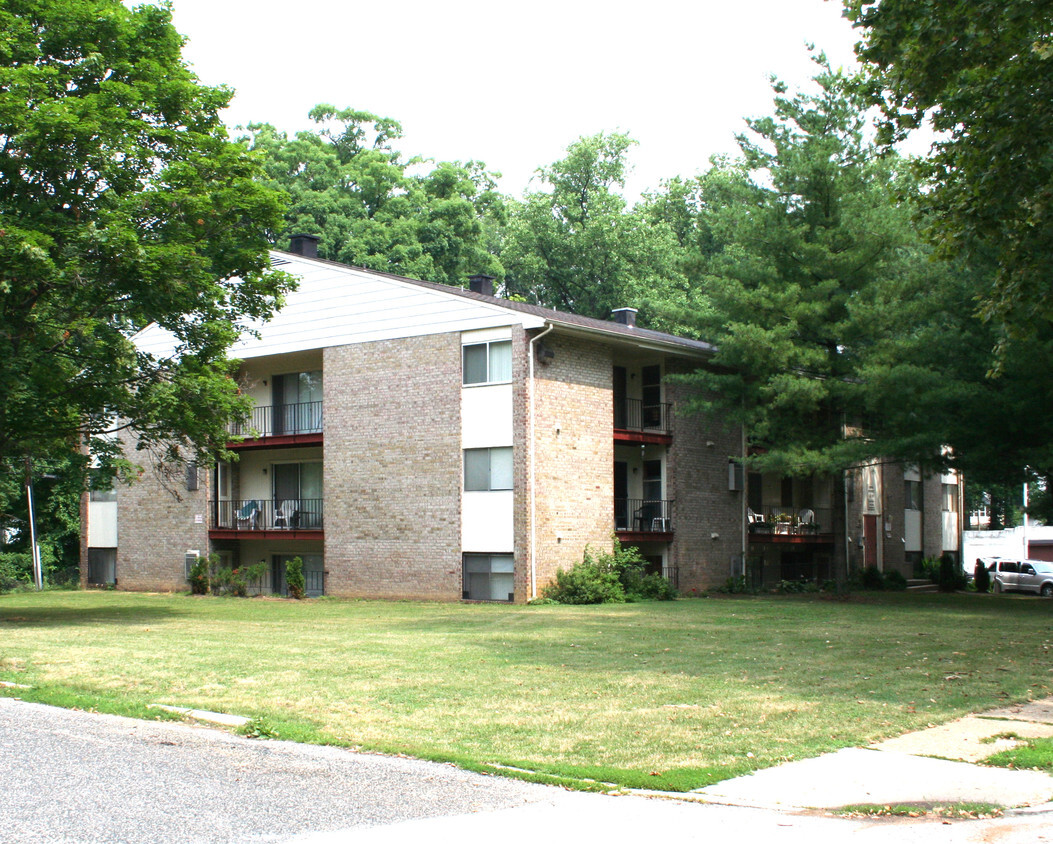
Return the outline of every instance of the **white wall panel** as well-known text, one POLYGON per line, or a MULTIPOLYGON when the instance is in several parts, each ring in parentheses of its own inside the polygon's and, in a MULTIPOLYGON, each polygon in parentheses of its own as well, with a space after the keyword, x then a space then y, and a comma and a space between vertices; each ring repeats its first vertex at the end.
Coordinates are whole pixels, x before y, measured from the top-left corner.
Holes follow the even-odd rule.
POLYGON ((462 389, 462 448, 474 448, 510 446, 513 444, 512 384, 471 387, 462 389))
POLYGON ((922 541, 922 512, 918 510, 904 510, 904 530, 905 550, 908 552, 919 552, 923 550, 922 541))
POLYGON ((87 514, 88 522, 87 541, 88 547, 103 548, 113 548, 118 546, 118 526, 117 501, 89 501, 87 514))
POLYGON ((464 492, 462 502, 462 550, 466 552, 503 552, 512 553, 514 549, 513 512, 513 491, 496 491, 494 492, 464 492))

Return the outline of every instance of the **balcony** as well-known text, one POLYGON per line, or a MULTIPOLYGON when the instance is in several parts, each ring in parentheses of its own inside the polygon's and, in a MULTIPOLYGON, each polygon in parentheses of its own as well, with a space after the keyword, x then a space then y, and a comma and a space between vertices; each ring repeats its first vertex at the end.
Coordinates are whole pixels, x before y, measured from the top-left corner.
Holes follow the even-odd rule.
POLYGON ((619 537, 632 540, 649 539, 667 542, 673 533, 672 500, 640 499, 624 499, 614 499, 615 529, 619 537))
POLYGON ((672 431, 671 422, 671 405, 667 403, 645 404, 640 399, 623 399, 614 403, 614 420, 615 438, 621 441, 668 444, 671 440, 672 431))
POLYGON ((750 510, 749 521, 750 541, 800 544, 816 542, 833 542, 833 510, 828 508, 812 508, 764 507, 761 512, 754 513, 750 510))
POLYGON ((241 539, 253 537, 291 539, 303 538, 318 539, 323 537, 324 512, 323 499, 287 499, 283 501, 250 499, 246 500, 212 500, 208 501, 209 517, 209 536, 213 539, 241 539))
POLYGON ((231 423, 228 427, 228 433, 239 440, 230 444, 230 448, 261 447, 272 447, 291 445, 321 444, 323 427, 323 401, 254 407, 248 420, 237 423, 231 423))

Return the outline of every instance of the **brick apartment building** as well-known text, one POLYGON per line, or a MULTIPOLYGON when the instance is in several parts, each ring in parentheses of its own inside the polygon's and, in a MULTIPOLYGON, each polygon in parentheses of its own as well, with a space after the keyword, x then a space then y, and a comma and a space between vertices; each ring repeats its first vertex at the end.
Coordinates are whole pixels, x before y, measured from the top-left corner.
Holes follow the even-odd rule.
MULTIPOLYGON (((296 555, 303 559, 309 593, 384 598, 529 600, 562 569, 579 562, 586 547, 609 550, 613 536, 638 547, 656 569, 687 591, 718 586, 742 563, 746 500, 729 480, 729 459, 742 454, 742 433, 715 420, 683 412, 685 389, 666 376, 706 365, 714 350, 708 344, 637 327, 632 309, 618 311, 606 322, 496 298, 487 277, 474 278, 469 291, 341 265, 313 257, 313 238, 299 238, 290 253, 274 252, 271 262, 301 279, 276 318, 234 346, 243 390, 256 401, 251 420, 232 432, 237 460, 209 471, 188 466, 177 497, 148 472, 139 483, 86 497, 81 578, 87 583, 115 583, 120 589, 185 590, 188 561, 215 552, 230 566, 267 563, 266 591, 282 590, 285 564, 296 555)), ((165 332, 151 327, 137 337, 139 348, 164 355, 171 350, 165 332)))
MULTIPOLYGON (((959 549, 961 494, 954 476, 925 478, 900 466, 868 465, 838 477, 788 478, 741 472, 742 432, 720 420, 686 412, 687 389, 668 376, 706 366, 715 350, 709 344, 640 328, 631 309, 618 310, 606 322, 497 298, 487 277, 476 277, 467 291, 313 258, 314 238, 294 238, 292 253, 272 252, 272 263, 300 278, 300 285, 274 319, 237 343, 231 354, 241 360, 240 385, 256 404, 250 420, 231 432, 237 460, 207 471, 189 465, 177 494, 149 472, 136 484, 85 496, 82 538, 82 582, 131 589, 187 589, 187 569, 197 556, 216 552, 227 565, 267 564, 262 591, 284 591, 284 566, 294 555, 303 559, 309 593, 365 597, 523 601, 535 596, 557 571, 580 561, 586 548, 609 549, 613 537, 639 548, 650 563, 683 591, 710 589, 748 570, 756 584, 799 579, 823 580, 871 564, 909 574, 916 559, 959 549)), ((141 349, 170 354, 170 337, 152 327, 136 338, 141 349)))

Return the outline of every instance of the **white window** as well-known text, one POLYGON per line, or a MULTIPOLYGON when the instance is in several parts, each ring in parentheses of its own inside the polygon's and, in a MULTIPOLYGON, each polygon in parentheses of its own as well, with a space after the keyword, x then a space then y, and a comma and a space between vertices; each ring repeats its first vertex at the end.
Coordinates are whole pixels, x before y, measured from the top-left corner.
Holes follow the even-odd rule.
POLYGON ((513 486, 513 460, 511 447, 468 449, 464 451, 464 475, 465 491, 482 491, 511 490, 513 486))
POLYGON ((512 380, 512 368, 511 341, 504 340, 463 346, 463 385, 506 383, 512 380))
POLYGON ((514 601, 514 559, 512 554, 463 554, 463 598, 467 600, 502 601, 514 601))

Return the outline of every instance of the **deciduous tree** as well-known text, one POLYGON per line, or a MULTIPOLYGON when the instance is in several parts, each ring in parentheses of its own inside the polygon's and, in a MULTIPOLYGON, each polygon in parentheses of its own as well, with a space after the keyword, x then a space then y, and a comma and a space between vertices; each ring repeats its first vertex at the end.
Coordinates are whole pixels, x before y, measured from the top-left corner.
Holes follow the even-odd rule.
POLYGON ((121 427, 134 428, 143 447, 159 447, 173 459, 209 458, 223 451, 226 419, 243 408, 225 353, 247 319, 267 318, 279 302, 290 280, 268 268, 266 233, 280 222, 279 194, 258 182, 258 169, 244 147, 229 140, 218 115, 233 92, 201 85, 181 59, 182 38, 173 28, 168 3, 129 8, 117 0, 0 0, 0 457, 48 456, 77 450, 89 438, 101 459, 114 454, 105 434, 121 427), (131 336, 153 322, 173 334, 176 354, 159 358, 135 349, 131 336))

